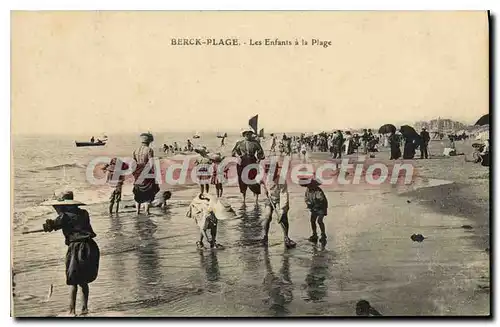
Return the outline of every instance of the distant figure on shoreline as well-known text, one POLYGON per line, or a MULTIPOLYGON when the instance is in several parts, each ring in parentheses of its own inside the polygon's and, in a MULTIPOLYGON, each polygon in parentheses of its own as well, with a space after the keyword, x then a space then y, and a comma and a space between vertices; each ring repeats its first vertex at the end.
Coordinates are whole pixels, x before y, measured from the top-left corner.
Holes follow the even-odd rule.
POLYGON ((401 157, 400 142, 399 138, 395 133, 391 131, 388 140, 390 146, 391 152, 390 160, 396 160, 400 158, 401 157))
POLYGON ((271 143, 270 152, 274 154, 275 154, 276 150, 277 139, 275 135, 272 132, 270 135, 272 139, 271 138, 271 143))
POLYGON ((421 154, 420 158, 423 159, 428 159, 429 155, 428 154, 428 145, 430 140, 430 136, 425 127, 422 127, 422 132, 421 130, 420 136, 422 141, 420 145, 420 150, 421 154))
POLYGON ((94 143, 95 140, 93 135, 90 140, 91 143, 94 143))

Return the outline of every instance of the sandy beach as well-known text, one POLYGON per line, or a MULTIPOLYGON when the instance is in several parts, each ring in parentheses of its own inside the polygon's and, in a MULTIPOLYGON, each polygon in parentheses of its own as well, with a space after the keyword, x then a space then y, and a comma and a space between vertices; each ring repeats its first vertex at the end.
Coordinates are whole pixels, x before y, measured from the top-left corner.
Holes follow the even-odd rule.
MULTIPOLYGON (((265 248, 258 244, 262 231, 263 198, 257 206, 252 203, 242 206, 238 187, 226 187, 224 196, 237 212, 237 219, 220 221, 218 241, 227 247, 222 250, 198 252, 195 245, 199 232, 194 222, 185 216, 189 202, 198 191, 197 187, 175 190, 166 212, 155 210, 150 217, 136 216, 132 209, 122 209, 119 215, 108 216, 106 202, 87 206, 102 254, 98 279, 90 285, 90 315, 106 316, 354 316, 357 301, 365 299, 384 316, 439 315, 490 315, 489 205, 489 168, 465 162, 463 156, 441 158, 443 143, 434 140, 430 146, 432 158, 428 160, 411 160, 418 172, 413 184, 404 186, 356 187, 324 189, 329 201, 329 212, 325 220, 329 242, 323 250, 306 241, 310 234, 309 215, 303 200, 304 187, 290 185, 290 235, 297 243, 297 249, 286 250, 283 245, 281 230, 275 221, 271 227, 269 247, 265 248), (424 242, 415 242, 410 239, 411 234, 423 234, 424 242)), ((15 284, 14 312, 17 317, 58 315, 67 310, 68 289, 64 282, 64 256, 66 248, 61 233, 20 235, 23 228, 40 228, 41 221, 51 215, 31 221, 13 231, 13 264, 15 284), (48 289, 52 283, 54 292, 48 297, 48 289)), ((471 141, 457 142, 458 152, 471 153, 471 141)), ((380 162, 388 162, 388 151, 384 149, 375 155, 380 162)), ((327 153, 315 153, 310 156, 314 160, 326 159, 327 153)), ((123 203, 130 204, 130 196, 123 203)))

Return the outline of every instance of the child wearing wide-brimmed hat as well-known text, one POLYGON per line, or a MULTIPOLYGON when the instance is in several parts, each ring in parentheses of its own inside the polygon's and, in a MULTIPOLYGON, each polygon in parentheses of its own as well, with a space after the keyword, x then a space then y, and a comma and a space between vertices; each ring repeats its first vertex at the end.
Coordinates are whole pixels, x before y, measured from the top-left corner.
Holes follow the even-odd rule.
POLYGON ((304 177, 299 180, 301 185, 306 187, 305 198, 305 202, 307 206, 311 213, 310 219, 312 234, 309 238, 309 242, 316 243, 318 240, 316 223, 319 225, 321 233, 320 242, 323 246, 327 244, 327 238, 325 230, 325 226, 323 220, 327 213, 328 205, 328 201, 323 191, 320 187, 320 183, 317 179, 304 177))
POLYGON ((88 284, 92 282, 97 278, 99 267, 100 252, 98 246, 94 240, 96 236, 91 226, 88 212, 78 207, 86 204, 75 200, 72 191, 66 191, 57 196, 52 200, 44 202, 43 205, 52 206, 59 215, 56 219, 47 219, 45 224, 43 224, 43 231, 49 232, 61 229, 65 238, 65 243, 68 247, 65 260, 66 272, 66 284, 71 286, 70 295, 69 315, 75 315, 75 309, 78 284, 81 288, 83 293, 83 302, 81 314, 87 314, 88 310, 89 288, 88 284))

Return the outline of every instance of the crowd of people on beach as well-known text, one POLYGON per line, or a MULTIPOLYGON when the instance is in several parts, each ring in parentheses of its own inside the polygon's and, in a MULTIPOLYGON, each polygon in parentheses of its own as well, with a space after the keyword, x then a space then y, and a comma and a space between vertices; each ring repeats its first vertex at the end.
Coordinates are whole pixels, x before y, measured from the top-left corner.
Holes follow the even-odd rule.
MULTIPOLYGON (((373 155, 377 151, 381 142, 390 148, 390 160, 414 158, 417 147, 423 160, 429 158, 428 147, 431 135, 423 127, 421 133, 410 136, 391 130, 388 135, 372 133, 371 129, 366 129, 360 134, 337 130, 331 133, 324 132, 311 135, 288 136, 284 133, 280 139, 274 134, 270 134, 269 156, 291 156, 295 154, 307 161, 307 152, 330 152, 332 159, 342 158, 342 154, 360 153, 373 155)), ((262 146, 262 137, 258 136, 252 128, 246 128, 241 133, 242 138, 232 147, 231 156, 238 158, 237 170, 239 191, 244 205, 248 189, 253 193, 256 205, 262 192, 265 194, 265 210, 263 216, 264 231, 261 241, 262 246, 267 246, 269 229, 274 218, 282 230, 285 248, 294 249, 297 244, 289 236, 290 225, 289 220, 290 202, 287 182, 279 177, 281 168, 279 163, 272 172, 270 163, 262 146), (242 178, 245 168, 255 163, 263 163, 264 173, 268 176, 257 183, 249 183, 242 178)), ((66 256, 66 283, 71 286, 70 297, 70 314, 74 314, 77 290, 79 285, 84 296, 82 314, 88 313, 89 284, 95 280, 98 273, 100 256, 99 247, 93 239, 97 236, 91 226, 89 213, 79 207, 86 205, 74 199, 71 191, 59 195, 45 204, 53 207, 58 215, 56 219, 48 219, 43 226, 43 231, 48 232, 62 230, 68 250, 66 256)), ((199 192, 192 201, 186 216, 194 219, 200 230, 200 237, 195 246, 200 250, 205 249, 204 241, 208 241, 210 249, 224 248, 217 241, 218 220, 223 216, 234 212, 223 199, 223 181, 227 180, 227 168, 221 169, 220 164, 224 158, 219 152, 211 152, 204 146, 195 147, 188 139, 183 151, 194 152, 199 156, 195 159, 199 188, 199 192), (210 192, 210 185, 214 185, 216 192, 214 197, 210 192)), ((154 177, 139 178, 145 171, 154 176, 154 166, 152 162, 154 152, 151 146, 154 136, 149 132, 140 134, 141 142, 132 155, 137 167, 132 174, 134 179, 133 194, 135 204, 124 207, 134 207, 138 216, 142 209, 149 216, 151 207, 165 208, 172 195, 171 191, 161 190, 154 177)), ((327 238, 324 220, 328 212, 328 201, 321 187, 320 181, 305 175, 299 182, 305 188, 304 201, 310 213, 311 236, 307 239, 314 244, 319 243, 323 248, 327 243, 327 238)), ((118 166, 120 171, 126 171, 129 165, 118 158, 113 158, 103 169, 107 174, 107 182, 112 188, 109 200, 109 213, 119 212, 125 175, 115 174, 118 166)), ((483 161, 489 153, 489 143, 479 147, 475 160, 483 161)), ((182 150, 175 141, 172 145, 163 145, 163 151, 175 153, 182 150)), ((250 169, 247 176, 250 181, 255 180, 259 171, 250 169)), ((455 136, 449 135, 450 149, 454 149, 455 136)))

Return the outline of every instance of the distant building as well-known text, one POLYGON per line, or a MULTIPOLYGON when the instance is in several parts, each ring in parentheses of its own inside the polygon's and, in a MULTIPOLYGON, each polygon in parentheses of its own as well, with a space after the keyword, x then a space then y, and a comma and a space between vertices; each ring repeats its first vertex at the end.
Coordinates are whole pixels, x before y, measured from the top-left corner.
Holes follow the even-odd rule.
POLYGON ((423 127, 426 127, 428 131, 437 131, 441 132, 454 131, 462 130, 467 128, 467 125, 460 122, 449 119, 444 119, 438 118, 428 121, 419 121, 414 124, 415 129, 419 130, 423 127))

